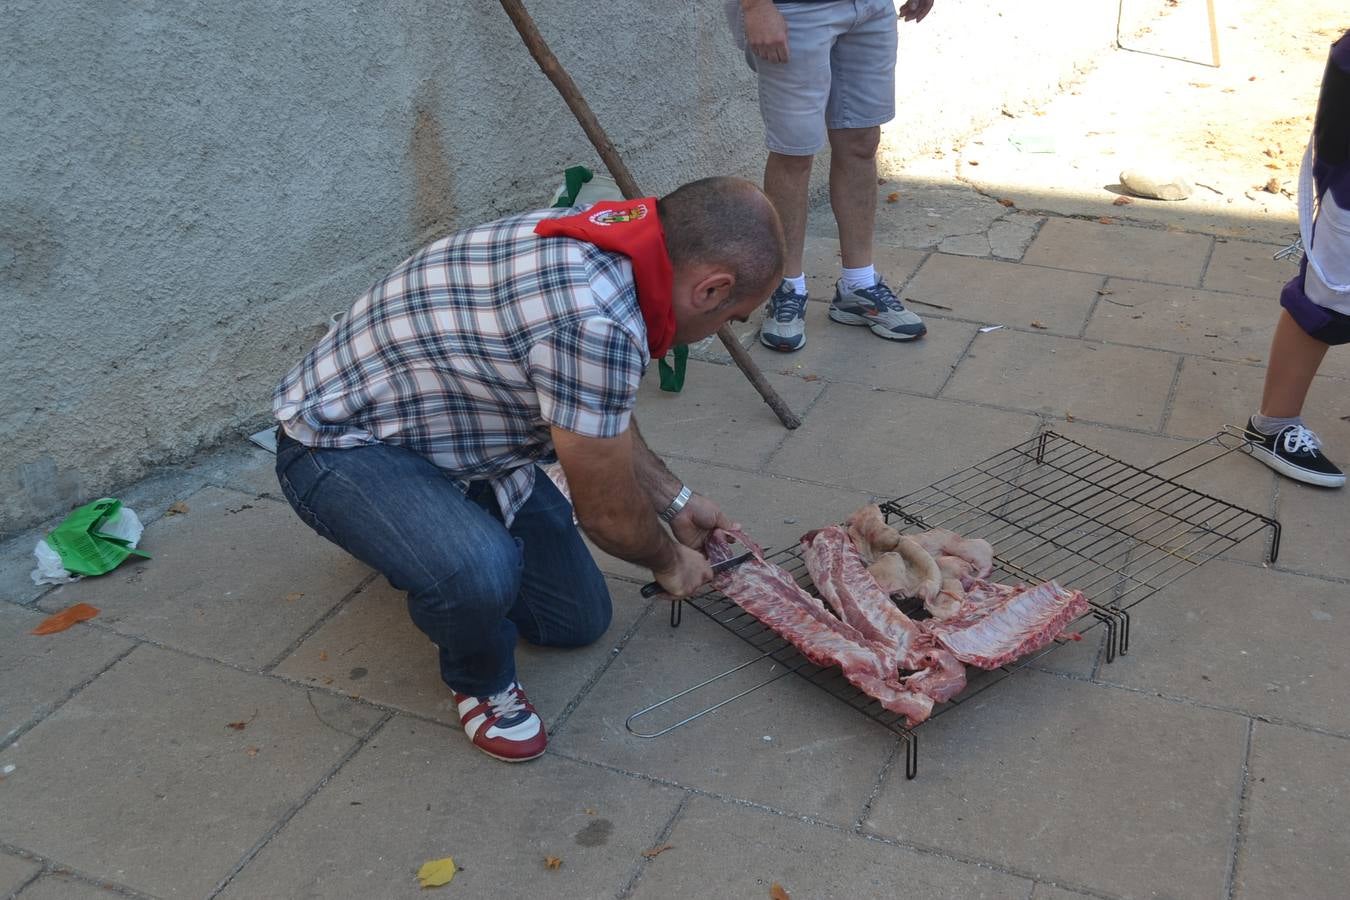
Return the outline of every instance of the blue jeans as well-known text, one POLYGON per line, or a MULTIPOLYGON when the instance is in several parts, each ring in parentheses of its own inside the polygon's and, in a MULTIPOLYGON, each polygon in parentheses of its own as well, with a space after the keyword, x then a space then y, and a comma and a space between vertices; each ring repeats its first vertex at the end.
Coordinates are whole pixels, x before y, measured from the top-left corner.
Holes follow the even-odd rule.
POLYGON ((514 652, 517 636, 542 646, 569 647, 587 645, 603 635, 611 620, 611 602, 606 584, 572 520, 572 506, 541 470, 533 491, 507 530, 488 482, 474 482, 466 495, 447 472, 412 451, 383 443, 348 449, 307 448, 279 430, 276 470, 281 489, 302 520, 315 531, 383 574, 394 588, 405 591, 411 620, 439 647, 441 677, 452 690, 483 697, 505 689, 516 678, 514 652))

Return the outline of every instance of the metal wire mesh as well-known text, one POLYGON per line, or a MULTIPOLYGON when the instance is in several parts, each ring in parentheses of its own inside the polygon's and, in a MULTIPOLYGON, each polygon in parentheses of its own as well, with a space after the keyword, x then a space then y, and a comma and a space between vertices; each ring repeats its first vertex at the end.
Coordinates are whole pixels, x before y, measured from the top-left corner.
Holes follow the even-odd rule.
MULTIPOLYGON (((1222 434, 1143 470, 1054 432, 1047 432, 928 486, 880 505, 886 516, 904 532, 944 527, 969 537, 982 537, 996 547, 994 581, 1035 584, 1050 580, 1085 593, 1091 609, 1067 630, 1077 636, 1104 625, 1106 661, 1128 650, 1128 610, 1194 568, 1269 527, 1272 531, 1270 561, 1278 552, 1279 522, 1181 484, 1177 479, 1241 447, 1241 442, 1224 442, 1222 434), (1181 471, 1167 477, 1159 471, 1170 464, 1181 471)), ((914 731, 898 716, 846 681, 838 667, 822 668, 809 662, 789 643, 718 591, 685 600, 777 663, 907 739, 907 770, 916 756, 914 731)), ((934 710, 933 718, 958 708, 998 682, 1069 642, 1061 637, 1037 651, 991 672, 967 666, 967 690, 934 710)), ((797 546, 772 555, 769 560, 789 572, 804 589, 818 596, 797 546)), ((915 620, 927 616, 916 600, 901 608, 915 620)))

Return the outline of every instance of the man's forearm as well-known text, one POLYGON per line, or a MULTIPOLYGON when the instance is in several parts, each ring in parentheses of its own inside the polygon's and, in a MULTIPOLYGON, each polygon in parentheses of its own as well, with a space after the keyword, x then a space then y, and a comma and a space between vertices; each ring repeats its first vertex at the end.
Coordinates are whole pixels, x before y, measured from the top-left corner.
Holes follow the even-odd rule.
POLYGON ((683 487, 683 483, 647 445, 640 432, 635 418, 631 421, 630 428, 633 439, 633 450, 634 472, 640 487, 650 500, 653 509, 658 513, 666 509, 683 487))

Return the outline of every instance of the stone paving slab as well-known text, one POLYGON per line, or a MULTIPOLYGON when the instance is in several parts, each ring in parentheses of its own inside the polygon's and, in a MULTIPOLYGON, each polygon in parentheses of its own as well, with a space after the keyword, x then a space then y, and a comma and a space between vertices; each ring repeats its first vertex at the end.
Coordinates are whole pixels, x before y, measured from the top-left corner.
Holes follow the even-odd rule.
POLYGON ((1066 887, 1126 897, 1222 895, 1230 864, 1248 725, 1240 717, 1027 670, 920 729, 919 777, 907 782, 900 769, 891 769, 863 827, 868 831, 972 859, 983 859, 1066 887))
MULTIPOLYGON (((409 619, 403 592, 395 590, 380 577, 358 593, 276 667, 275 674, 453 725, 459 724, 451 693, 440 678, 436 648, 409 619)), ((636 586, 628 582, 609 581, 615 615, 608 631, 590 647, 562 651, 519 643, 517 653, 518 676, 545 723, 552 722, 610 656, 620 638, 645 611, 648 602, 640 599, 636 586)), ((461 749, 472 752, 466 741, 461 749)))
POLYGON ((35 861, 4 853, 0 853, 0 891, 7 897, 13 896, 20 888, 31 880, 43 867, 35 861))
MULTIPOLYGON (((786 430, 769 407, 736 367, 689 361, 684 389, 679 394, 660 392, 654 366, 640 388, 636 417, 645 440, 654 451, 757 469, 780 442, 786 430)), ((766 377, 790 408, 800 415, 819 395, 824 385, 767 373, 766 377)))
POLYGON ((1245 900, 1270 897, 1344 897, 1350 876, 1350 860, 1345 851, 1345 798, 1350 792, 1350 744, 1345 740, 1296 729, 1256 722, 1253 727, 1247 808, 1243 841, 1238 857, 1233 896, 1245 900))
POLYGON ((1274 255, 1283 249, 1284 245, 1242 241, 1218 238, 1203 280, 1203 287, 1210 290, 1237 292, 1275 300, 1285 283, 1296 274, 1298 266, 1288 260, 1274 260, 1274 255))
POLYGON ((842 830, 814 827, 798 819, 696 796, 678 816, 674 829, 664 841, 672 846, 646 865, 632 897, 636 900, 659 900, 677 897, 767 897, 776 882, 792 897, 833 897, 976 898, 1026 899, 1030 883, 1022 878, 872 840, 842 830))
POLYGON ((143 645, 0 754, 0 763, 17 766, 3 784, 5 815, 0 820, 0 840, 133 888, 166 897, 201 897, 229 872, 239 859, 350 750, 378 719, 373 710, 169 651, 143 645), (242 731, 227 727, 232 722, 247 722, 242 731))
POLYGON ((679 806, 681 792, 549 755, 528 765, 506 766, 481 754, 446 753, 445 745, 460 738, 448 728, 396 716, 315 796, 229 885, 221 898, 320 897, 330 900, 429 896, 418 884, 415 873, 424 861, 451 856, 462 869, 441 892, 453 897, 612 897, 618 895, 679 806), (544 866, 549 855, 563 861, 555 871, 544 866))
POLYGON ((129 640, 89 626, 78 625, 66 631, 51 635, 32 635, 31 630, 46 617, 42 613, 0 603, 0 742, 7 740, 17 730, 44 715, 67 697, 69 693, 134 646, 129 640))
POLYGON ((1091 896, 1052 885, 1044 884, 1037 884, 1031 895, 1030 900, 1077 900, 1091 896))
POLYGON ((1135 608, 1130 654, 1099 674, 1103 680, 1174 697, 1184 697, 1209 705, 1239 710, 1244 713, 1350 735, 1350 670, 1343 649, 1350 637, 1350 591, 1343 585, 1216 560, 1135 608), (1278 617, 1277 629, 1260 625, 1278 617))
MULTIPOLYGON (((1226 423, 1242 427, 1259 406, 1264 376, 1264 368, 1227 362, 1186 358, 1183 362, 1172 405, 1164 430, 1176 436, 1202 438, 1214 434, 1226 423)), ((1328 449, 1339 447, 1350 448, 1350 422, 1341 418, 1350 414, 1350 381, 1319 375, 1313 381, 1303 413, 1304 421, 1320 435, 1328 449)))
MULTIPOLYGON (((1002 324, 1025 329, 1036 321, 1051 333, 1078 336, 1105 280, 1099 275, 990 260, 966 258, 939 253, 929 258, 906 290, 906 296, 950 307, 950 316, 991 324, 1002 324)), ((926 308, 915 306, 922 314, 926 308)))
POLYGON ((369 575, 369 569, 307 528, 286 504, 211 487, 187 497, 188 513, 164 517, 147 528, 141 546, 154 557, 149 560, 131 560, 107 575, 58 588, 42 598, 41 607, 49 612, 84 601, 101 608, 100 623, 130 637, 147 639, 245 667, 261 667, 270 662, 369 575))
POLYGON ((830 385, 802 427, 790 434, 765 466, 769 471, 857 488, 887 499, 920 489, 945 476, 1034 436, 1039 422, 1033 416, 848 385, 830 385))
POLYGON ((807 344, 797 352, 785 353, 766 348, 756 340, 750 354, 765 372, 796 376, 812 382, 851 383, 932 396, 938 393, 970 345, 977 325, 933 317, 928 310, 916 305, 912 308, 924 318, 929 330, 926 336, 913 342, 895 342, 879 338, 867 328, 842 325, 829 320, 826 304, 811 304, 806 313, 807 344))
POLYGON ((1213 243, 1211 236, 1106 224, 1069 219, 1048 219, 1022 259, 1024 263, 1186 286, 1199 286, 1213 243))
POLYGON ((1091 339, 1163 349, 1198 356, 1239 361, 1263 361, 1270 344, 1273 322, 1269 304, 1244 295, 1192 289, 1112 278, 1107 281, 1106 289, 1110 291, 1095 308, 1084 336, 1091 339))
POLYGON ((1090 343, 1054 336, 1003 330, 979 335, 941 397, 1014 408, 1059 417, 1071 415, 1079 419, 1136 428, 1157 429, 1162 419, 1176 366, 1176 357, 1159 351, 1090 343))
MULTIPOLYGON (((679 628, 670 628, 667 615, 648 615, 625 648, 555 736, 550 746, 561 754, 676 783, 683 786, 840 822, 850 822, 860 813, 898 737, 794 674, 788 675, 719 710, 660 737, 640 738, 625 730, 625 720, 634 713, 759 655, 751 646, 695 610, 686 610, 679 628)), ((779 666, 761 662, 637 721, 633 726, 650 734, 784 671, 779 666)))
MULTIPOLYGON (((1276 515, 1283 527, 1281 547, 1276 567, 1344 581, 1350 578, 1350 555, 1346 554, 1347 532, 1350 528, 1350 500, 1345 489, 1329 490, 1284 481, 1280 482, 1280 492, 1276 507, 1276 515)), ((1342 456, 1338 461, 1342 463, 1350 462, 1350 458, 1342 456)), ((1350 444, 1338 442, 1335 446, 1350 448, 1350 444)))

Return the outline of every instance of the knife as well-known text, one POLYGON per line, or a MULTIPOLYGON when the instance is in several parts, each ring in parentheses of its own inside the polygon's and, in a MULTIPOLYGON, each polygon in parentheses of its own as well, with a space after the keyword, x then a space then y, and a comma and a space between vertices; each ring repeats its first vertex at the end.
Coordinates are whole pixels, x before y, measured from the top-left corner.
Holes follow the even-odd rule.
MULTIPOLYGON (((739 555, 711 565, 714 575, 734 567, 746 561, 754 556, 754 551, 747 551, 739 555)), ((650 582, 641 588, 640 594, 644 598, 650 598, 665 591, 657 582, 650 582)))

